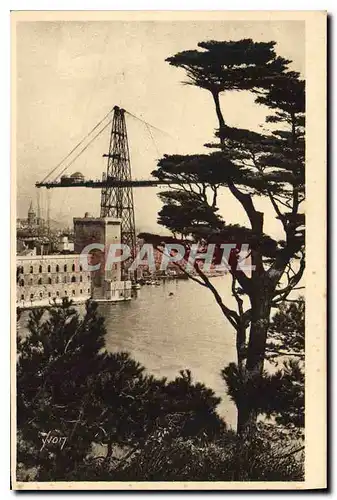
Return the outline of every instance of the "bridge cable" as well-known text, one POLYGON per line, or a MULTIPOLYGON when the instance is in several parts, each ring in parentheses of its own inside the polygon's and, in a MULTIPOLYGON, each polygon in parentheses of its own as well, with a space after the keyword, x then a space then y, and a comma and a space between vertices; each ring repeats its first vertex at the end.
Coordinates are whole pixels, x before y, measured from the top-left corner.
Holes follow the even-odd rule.
MULTIPOLYGON (((111 109, 95 126, 75 147, 52 169, 52 171, 47 174, 41 182, 42 183, 44 183, 57 169, 58 168, 74 153, 77 148, 81 146, 90 135, 99 127, 110 114, 112 111, 111 109)), ((111 119, 109 122, 110 123, 111 119)))
POLYGON ((147 125, 149 124, 145 124, 145 125, 147 129, 151 139, 153 143, 157 153, 158 157, 160 157, 161 156, 159 151, 155 140, 154 139, 153 135, 149 126, 147 125))
POLYGON ((111 118, 104 126, 89 142, 66 166, 63 169, 54 180, 53 182, 56 182, 59 177, 70 167, 81 154, 85 151, 100 134, 111 124, 112 120, 111 118))
POLYGON ((152 128, 153 129, 158 131, 172 138, 173 140, 173 137, 167 132, 153 125, 152 125, 144 120, 129 112, 130 111, 125 110, 126 113, 132 117, 138 120, 143 123, 147 126, 152 128))

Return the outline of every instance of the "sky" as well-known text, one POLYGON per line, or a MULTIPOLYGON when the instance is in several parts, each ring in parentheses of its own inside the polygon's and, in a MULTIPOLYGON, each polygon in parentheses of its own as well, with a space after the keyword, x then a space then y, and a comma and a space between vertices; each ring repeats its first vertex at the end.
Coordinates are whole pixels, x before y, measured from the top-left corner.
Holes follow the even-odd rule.
MULTIPOLYGON (((17 217, 25 217, 31 200, 37 205, 37 192, 35 182, 43 179, 95 125, 114 105, 118 105, 161 130, 149 129, 142 122, 126 115, 133 177, 140 179, 150 178, 151 171, 155 169, 157 160, 165 153, 193 154, 207 152, 203 145, 212 141, 217 123, 211 96, 208 92, 182 83, 185 78, 184 71, 170 66, 164 59, 180 51, 197 48, 197 42, 209 40, 237 40, 250 37, 255 41, 275 41, 277 54, 293 61, 290 67, 305 76, 305 24, 300 21, 268 22, 248 21, 162 21, 32 22, 24 21, 17 24, 17 89, 16 102, 17 192, 17 217)), ((39 190, 41 215, 45 216, 49 196, 51 218, 72 225, 72 217, 81 217, 86 212, 99 217, 100 191, 95 189, 69 189, 39 190)), ((220 98, 226 122, 230 125, 259 130, 265 119, 267 108, 255 104, 253 96, 247 92, 230 92, 220 98)), ((134 195, 137 231, 165 232, 156 222, 161 203, 156 193, 165 188, 135 188, 134 195)), ((110 127, 92 145, 69 169, 69 173, 80 171, 88 178, 99 178, 106 169, 106 160, 101 156, 108 151, 110 127)), ((240 206, 224 188, 219 198, 220 213, 227 222, 248 223, 240 206)), ((266 231, 273 236, 279 235, 280 227, 266 201, 258 200, 257 208, 268 212, 265 221, 266 231)))

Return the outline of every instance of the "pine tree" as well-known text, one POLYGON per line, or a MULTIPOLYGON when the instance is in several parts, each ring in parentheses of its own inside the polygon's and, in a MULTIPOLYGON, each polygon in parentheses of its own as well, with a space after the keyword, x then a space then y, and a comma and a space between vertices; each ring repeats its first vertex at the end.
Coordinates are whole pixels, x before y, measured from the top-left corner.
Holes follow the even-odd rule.
POLYGON ((227 427, 215 411, 220 401, 213 392, 202 384, 193 382, 190 371, 182 372, 175 380, 158 379, 146 373, 144 367, 124 352, 109 353, 104 349, 106 331, 103 318, 97 313, 97 304, 88 301, 83 318, 67 299, 62 305, 53 307, 47 311, 35 309, 31 311, 28 323, 28 334, 18 340, 17 383, 17 416, 18 450, 17 459, 21 476, 33 468, 35 479, 42 481, 73 480, 94 480, 97 474, 116 474, 128 456, 142 449, 153 437, 163 433, 172 437, 181 436, 187 439, 208 441, 224 432, 227 427), (42 441, 49 437, 67 438, 62 450, 59 443, 48 442, 44 447, 42 441), (103 445, 104 456, 96 456, 93 452, 93 444, 103 445))
MULTIPOLYGON (((218 141, 206 146, 217 151, 199 155, 164 155, 153 174, 156 178, 178 182, 173 191, 166 191, 159 196, 165 202, 157 220, 175 234, 181 234, 186 248, 190 247, 191 242, 219 244, 233 242, 237 244, 230 258, 231 290, 237 304, 237 310, 230 309, 223 301, 221 296, 199 265, 195 265, 196 277, 191 277, 212 292, 225 317, 236 331, 237 363, 235 368, 246 395, 238 401, 238 433, 245 439, 250 439, 255 431, 258 414, 255 403, 263 375, 267 336, 272 308, 278 306, 300 282, 305 266, 304 241, 304 216, 300 208, 305 196, 304 181, 304 136, 305 86, 299 75, 288 68, 290 62, 276 55, 274 42, 256 43, 249 39, 235 42, 219 42, 213 41, 198 43, 199 49, 181 52, 167 59, 172 66, 184 69, 188 77, 187 84, 196 86, 211 93, 219 126, 215 134, 218 141), (257 103, 268 107, 270 114, 265 121, 270 130, 262 133, 231 127, 225 121, 220 99, 221 93, 242 90, 254 92, 257 103), (249 221, 249 227, 226 223, 219 213, 217 205, 218 192, 221 187, 226 188, 241 206, 249 221), (278 241, 264 233, 264 214, 255 208, 255 199, 259 196, 268 199, 275 216, 281 222, 284 232, 284 239, 278 241), (237 264, 237 252, 243 242, 249 244, 252 264, 255 268, 250 278, 237 264), (244 310, 243 294, 249 298, 250 306, 244 310)), ((147 241, 158 242, 158 237, 148 236, 147 241)))
POLYGON ((268 335, 266 354, 267 359, 278 367, 277 372, 265 378, 265 394, 261 402, 261 408, 266 414, 275 416, 276 422, 289 427, 303 428, 305 421, 304 393, 305 389, 305 373, 304 369, 305 351, 305 298, 301 296, 297 299, 291 299, 280 304, 272 319, 268 335))
POLYGON ((40 479, 44 480, 44 474, 57 480, 82 461, 90 449, 97 430, 95 426, 99 419, 102 409, 93 396, 95 382, 106 356, 103 350, 105 330, 102 318, 97 315, 97 305, 87 302, 85 315, 83 320, 68 300, 64 300, 62 306, 55 306, 48 311, 48 318, 44 318, 44 310, 35 309, 31 312, 28 324, 29 335, 18 340, 17 387, 18 462, 24 463, 26 467, 40 468, 40 479), (65 437, 66 441, 62 451, 59 445, 49 445, 42 449, 43 441, 47 435, 65 437))

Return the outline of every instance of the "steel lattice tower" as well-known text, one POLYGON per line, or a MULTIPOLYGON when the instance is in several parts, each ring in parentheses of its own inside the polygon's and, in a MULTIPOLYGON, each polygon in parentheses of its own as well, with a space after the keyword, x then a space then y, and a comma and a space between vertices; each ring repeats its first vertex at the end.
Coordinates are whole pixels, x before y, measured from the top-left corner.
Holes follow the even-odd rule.
MULTIPOLYGON (((121 219, 121 242, 129 246, 133 257, 136 251, 136 238, 134 209, 133 194, 132 187, 114 187, 104 186, 101 192, 101 217, 113 217, 121 219)), ((109 155, 102 155, 108 158, 106 175, 103 172, 103 181, 112 178, 119 181, 131 181, 131 167, 126 125, 125 116, 125 110, 115 105, 111 131, 109 151, 109 155)))

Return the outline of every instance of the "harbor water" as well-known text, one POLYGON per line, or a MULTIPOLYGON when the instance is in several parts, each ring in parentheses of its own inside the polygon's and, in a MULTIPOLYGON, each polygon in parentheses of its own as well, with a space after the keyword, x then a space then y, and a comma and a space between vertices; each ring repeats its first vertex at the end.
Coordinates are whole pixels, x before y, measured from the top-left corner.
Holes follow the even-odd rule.
MULTIPOLYGON (((191 370, 193 380, 203 383, 214 391, 222 400, 217 410, 229 426, 236 427, 236 410, 234 404, 227 395, 225 383, 222 379, 220 372, 228 363, 236 360, 235 341, 234 330, 225 319, 210 290, 191 280, 173 280, 164 282, 157 286, 145 285, 139 290, 135 291, 136 296, 130 301, 114 303, 100 303, 99 312, 105 317, 107 330, 106 347, 108 351, 127 351, 136 360, 145 366, 148 372, 159 377, 163 376, 172 379, 178 375, 180 370, 187 369, 191 370)), ((231 296, 230 277, 224 276, 211 279, 222 296, 226 305, 235 306, 231 296)), ((28 312, 20 318, 20 325, 23 329, 28 312)), ((81 310, 85 306, 78 306, 81 310)))

